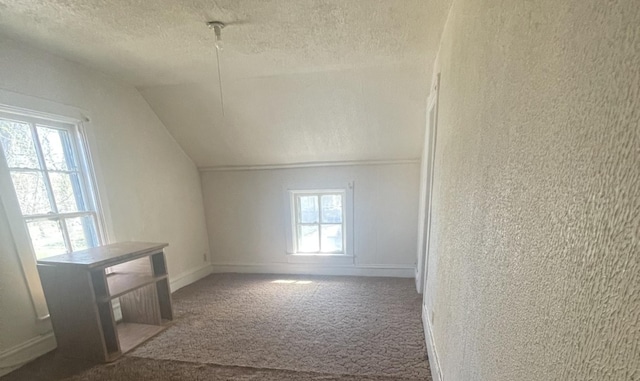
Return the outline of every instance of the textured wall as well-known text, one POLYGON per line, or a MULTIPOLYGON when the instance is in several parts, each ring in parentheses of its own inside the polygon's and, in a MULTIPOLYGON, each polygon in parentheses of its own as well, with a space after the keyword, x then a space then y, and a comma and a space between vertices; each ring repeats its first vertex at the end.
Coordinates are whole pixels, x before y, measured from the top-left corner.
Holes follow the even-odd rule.
POLYGON ((433 332, 445 380, 505 380, 640 380, 640 3, 636 0, 539 0, 535 1, 455 0, 445 29, 436 69, 442 73, 436 158, 432 260, 437 262, 437 275, 427 285, 433 299, 433 332))
MULTIPOLYGON (((138 240, 170 242, 167 252, 170 273, 173 277, 203 266, 203 254, 208 252, 208 247, 199 174, 195 166, 169 134, 139 93, 134 88, 79 65, 37 50, 30 49, 6 39, 0 39, 0 89, 40 98, 86 110, 91 118, 87 130, 102 200, 107 206, 111 222, 107 229, 112 240, 138 240)), ((38 335, 35 323, 35 315, 23 280, 4 212, 0 208, 0 353, 38 335)))

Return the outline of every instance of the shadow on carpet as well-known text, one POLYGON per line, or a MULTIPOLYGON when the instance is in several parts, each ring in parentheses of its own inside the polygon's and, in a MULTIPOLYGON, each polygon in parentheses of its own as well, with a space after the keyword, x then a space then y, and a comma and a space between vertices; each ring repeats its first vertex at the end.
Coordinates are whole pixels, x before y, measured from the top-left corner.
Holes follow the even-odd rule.
POLYGON ((126 356, 114 363, 89 366, 85 364, 79 366, 71 364, 71 360, 61 359, 54 355, 47 355, 52 358, 41 359, 30 365, 2 378, 3 381, 99 381, 177 381, 192 380, 196 381, 213 380, 244 381, 253 380, 280 381, 314 381, 318 380, 327 381, 404 381, 405 379, 392 377, 376 376, 364 376, 325 374, 269 369, 257 369, 242 367, 201 364, 177 361, 146 359, 126 356), (55 360, 55 365, 50 363, 55 360))

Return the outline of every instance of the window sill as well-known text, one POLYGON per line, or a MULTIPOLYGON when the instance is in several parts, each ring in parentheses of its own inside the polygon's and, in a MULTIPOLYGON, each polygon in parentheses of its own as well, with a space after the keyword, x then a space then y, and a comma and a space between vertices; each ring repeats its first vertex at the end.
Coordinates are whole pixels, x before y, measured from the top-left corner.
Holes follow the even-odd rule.
POLYGON ((287 255, 298 256, 339 256, 343 257, 346 256, 351 257, 353 256, 348 254, 342 253, 306 253, 303 252, 299 253, 287 253, 287 255))
POLYGON ((354 265, 354 256, 346 254, 326 254, 318 253, 320 254, 310 253, 287 253, 287 262, 297 264, 313 264, 336 265, 354 265))

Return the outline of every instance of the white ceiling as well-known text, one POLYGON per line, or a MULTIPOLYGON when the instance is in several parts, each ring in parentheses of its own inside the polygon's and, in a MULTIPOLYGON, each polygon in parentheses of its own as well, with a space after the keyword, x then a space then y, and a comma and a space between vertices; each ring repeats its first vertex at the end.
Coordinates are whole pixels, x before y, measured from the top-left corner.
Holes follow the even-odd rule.
POLYGON ((344 160, 403 159, 419 157, 423 131, 425 103, 431 69, 444 20, 451 0, 146 0, 0 0, 0 32, 115 76, 136 86, 176 139, 200 167, 230 165, 252 165, 344 160), (219 20, 230 24, 223 30, 224 48, 221 59, 226 115, 221 114, 214 46, 214 33, 205 26, 206 20, 219 20))

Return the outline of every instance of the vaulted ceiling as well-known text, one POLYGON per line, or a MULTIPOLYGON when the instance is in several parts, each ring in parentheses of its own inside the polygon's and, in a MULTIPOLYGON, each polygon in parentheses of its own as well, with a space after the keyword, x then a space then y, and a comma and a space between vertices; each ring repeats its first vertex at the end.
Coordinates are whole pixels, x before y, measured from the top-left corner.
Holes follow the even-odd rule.
POLYGON ((0 33, 95 68, 136 86, 178 142, 200 167, 273 164, 325 161, 411 159, 420 157, 428 85, 440 35, 451 0, 129 0, 0 0, 0 33), (222 114, 214 44, 215 35, 204 23, 210 19, 228 23, 222 32, 224 46, 220 59, 224 105, 222 114))

